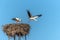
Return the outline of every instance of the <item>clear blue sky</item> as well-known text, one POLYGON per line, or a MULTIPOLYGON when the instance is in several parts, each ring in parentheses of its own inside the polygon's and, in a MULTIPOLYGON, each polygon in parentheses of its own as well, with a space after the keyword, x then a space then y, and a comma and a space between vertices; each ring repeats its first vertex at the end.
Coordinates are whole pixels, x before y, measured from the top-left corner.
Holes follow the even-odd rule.
POLYGON ((29 23, 31 26, 30 36, 29 34, 30 37, 27 39, 32 40, 60 40, 60 0, 0 0, 0 40, 8 40, 7 36, 5 34, 2 30, 2 25, 9 23, 14 23, 11 19, 11 18, 16 17, 18 17, 22 19, 24 21, 22 22, 28 23, 28 18, 26 10, 27 10, 27 9, 31 11, 32 15, 42 14, 43 16, 40 18, 39 18, 37 22, 34 21, 29 23))

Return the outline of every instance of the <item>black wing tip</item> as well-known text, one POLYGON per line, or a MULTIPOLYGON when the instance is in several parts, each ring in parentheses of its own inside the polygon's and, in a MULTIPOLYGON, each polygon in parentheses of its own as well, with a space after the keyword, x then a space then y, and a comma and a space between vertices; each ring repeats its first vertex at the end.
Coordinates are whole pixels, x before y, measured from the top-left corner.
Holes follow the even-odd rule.
POLYGON ((39 15, 42 16, 42 14, 39 15))
POLYGON ((29 12, 29 10, 26 11, 29 12))
POLYGON ((32 16, 29 10, 27 8, 27 13, 30 19, 31 15, 32 16))
POLYGON ((40 17, 43 15, 41 14, 40 15, 36 15, 40 17))
POLYGON ((15 20, 15 18, 12 18, 12 20, 15 20))
POLYGON ((30 10, 28 9, 25 10, 28 12, 30 12, 30 10))

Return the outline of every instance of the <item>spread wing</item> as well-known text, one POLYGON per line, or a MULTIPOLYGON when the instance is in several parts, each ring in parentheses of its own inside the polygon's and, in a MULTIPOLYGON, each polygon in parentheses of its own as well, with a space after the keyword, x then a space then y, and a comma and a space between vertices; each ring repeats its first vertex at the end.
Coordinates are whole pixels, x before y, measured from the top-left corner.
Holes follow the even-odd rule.
POLYGON ((16 21, 16 18, 13 18, 11 19, 16 21))
POLYGON ((42 15, 41 13, 40 15, 36 15, 37 17, 41 17, 42 15))
POLYGON ((27 13, 30 19, 31 15, 32 16, 29 10, 27 10, 27 13))

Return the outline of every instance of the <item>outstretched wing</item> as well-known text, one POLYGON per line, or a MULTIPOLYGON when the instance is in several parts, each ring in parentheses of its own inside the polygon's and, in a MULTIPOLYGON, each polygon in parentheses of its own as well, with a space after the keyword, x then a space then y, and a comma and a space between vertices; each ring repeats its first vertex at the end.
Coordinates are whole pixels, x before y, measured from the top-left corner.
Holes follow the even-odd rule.
POLYGON ((16 18, 13 18, 11 19, 16 21, 16 18))
POLYGON ((37 17, 41 17, 42 15, 41 13, 40 15, 36 15, 37 17))
POLYGON ((18 18, 12 18, 12 20, 16 21, 20 21, 20 19, 18 18))
POLYGON ((27 10, 28 16, 31 17, 32 16, 29 10, 27 10))

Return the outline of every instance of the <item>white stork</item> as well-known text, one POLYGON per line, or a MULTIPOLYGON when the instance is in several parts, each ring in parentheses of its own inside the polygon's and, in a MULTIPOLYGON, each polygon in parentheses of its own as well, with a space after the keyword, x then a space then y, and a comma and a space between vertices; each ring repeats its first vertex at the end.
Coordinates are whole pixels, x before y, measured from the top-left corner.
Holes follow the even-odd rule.
POLYGON ((38 21, 37 20, 37 18, 41 17, 43 15, 39 14, 41 15, 32 16, 29 10, 27 10, 27 14, 28 14, 30 20, 38 21))
POLYGON ((18 23, 22 21, 20 18, 16 17, 17 18, 12 18, 13 21, 17 21, 15 22, 18 23))

